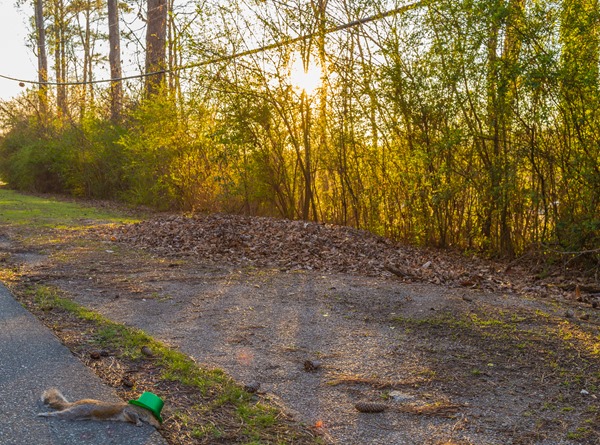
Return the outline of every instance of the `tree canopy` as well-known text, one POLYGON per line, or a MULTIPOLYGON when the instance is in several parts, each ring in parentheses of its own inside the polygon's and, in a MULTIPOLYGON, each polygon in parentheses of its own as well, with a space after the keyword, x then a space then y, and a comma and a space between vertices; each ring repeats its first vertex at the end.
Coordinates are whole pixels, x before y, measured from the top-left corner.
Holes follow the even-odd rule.
POLYGON ((20 97, 2 104, 1 177, 13 187, 28 190, 65 192, 80 196, 120 199, 164 209, 269 215, 350 225, 409 242, 513 256, 540 246, 599 255, 600 240, 599 11, 597 0, 438 0, 403 2, 392 0, 167 0, 107 2, 100 0, 36 0, 35 4, 23 3, 22 12, 32 17, 32 45, 40 61, 39 85, 34 84, 20 97), (109 32, 109 19, 116 29, 118 34, 109 32))

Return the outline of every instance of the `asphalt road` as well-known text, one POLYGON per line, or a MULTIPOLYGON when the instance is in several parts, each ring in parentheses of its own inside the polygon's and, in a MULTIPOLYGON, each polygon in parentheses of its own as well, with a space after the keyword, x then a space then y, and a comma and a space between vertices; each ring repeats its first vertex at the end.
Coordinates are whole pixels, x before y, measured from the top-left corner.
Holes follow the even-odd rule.
POLYGON ((0 444, 7 445, 167 445, 162 437, 153 427, 146 425, 142 427, 119 422, 69 421, 38 417, 37 413, 47 410, 40 401, 42 391, 53 386, 59 388, 68 399, 95 398, 110 401, 120 401, 114 391, 102 383, 99 378, 74 357, 68 349, 44 326, 15 300, 6 287, 0 284, 0 444))

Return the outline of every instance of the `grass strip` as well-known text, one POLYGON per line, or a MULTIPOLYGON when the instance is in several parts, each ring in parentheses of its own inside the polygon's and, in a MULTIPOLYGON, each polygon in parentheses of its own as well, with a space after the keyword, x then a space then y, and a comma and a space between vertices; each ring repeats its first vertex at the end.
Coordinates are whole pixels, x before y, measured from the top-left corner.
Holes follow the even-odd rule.
POLYGON ((20 193, 0 187, 0 222, 20 226, 31 226, 35 228, 76 229, 88 226, 90 222, 99 223, 132 223, 140 220, 115 209, 103 210, 74 202, 20 193))
MULTIPOLYGON (((316 432, 292 421, 281 411, 260 401, 259 397, 246 391, 220 369, 207 369, 200 367, 189 357, 156 340, 141 330, 116 323, 89 309, 61 296, 57 289, 43 285, 33 285, 24 290, 14 290, 18 297, 25 306, 55 331, 60 338, 69 337, 69 342, 76 344, 76 354, 102 377, 105 371, 99 361, 89 359, 90 351, 101 350, 110 351, 110 357, 119 361, 118 366, 111 362, 110 367, 121 375, 110 377, 111 383, 120 382, 130 369, 138 370, 138 383, 133 390, 151 390, 166 400, 162 433, 171 444, 212 443, 216 440, 234 444, 319 444, 323 442, 316 432), (143 353, 143 349, 152 351, 151 358, 143 353), (73 340, 73 331, 79 332, 79 339, 73 340)), ((125 400, 136 395, 129 389, 115 388, 125 400)))

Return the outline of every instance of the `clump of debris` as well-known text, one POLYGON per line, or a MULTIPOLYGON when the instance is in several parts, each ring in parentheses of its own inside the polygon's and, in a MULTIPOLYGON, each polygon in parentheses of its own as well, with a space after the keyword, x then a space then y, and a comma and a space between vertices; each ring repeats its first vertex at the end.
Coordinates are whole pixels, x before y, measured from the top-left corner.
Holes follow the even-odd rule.
POLYGON ((456 251, 408 246, 363 230, 330 224, 262 217, 222 214, 188 216, 179 215, 158 216, 138 223, 99 229, 104 239, 124 243, 166 255, 191 255, 210 261, 235 265, 274 268, 282 270, 307 270, 389 277, 410 282, 415 281, 474 288, 499 292, 513 292, 543 296, 578 298, 580 302, 598 305, 600 287, 586 280, 562 276, 560 268, 542 278, 536 271, 536 261, 493 261, 476 257, 468 257, 456 251))

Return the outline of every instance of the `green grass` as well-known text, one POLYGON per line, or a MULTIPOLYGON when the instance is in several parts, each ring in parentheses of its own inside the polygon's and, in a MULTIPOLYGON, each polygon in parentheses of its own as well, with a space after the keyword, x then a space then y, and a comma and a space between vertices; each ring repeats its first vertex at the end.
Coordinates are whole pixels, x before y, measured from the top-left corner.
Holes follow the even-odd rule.
POLYGON ((45 198, 22 194, 0 187, 0 223, 16 225, 29 225, 33 227, 41 227, 61 229, 75 229, 87 225, 86 221, 93 220, 106 223, 132 223, 140 220, 112 211, 103 211, 71 202, 67 202, 49 198, 45 198))
MULTIPOLYGON (((411 330, 428 328, 445 332, 445 335, 455 335, 459 337, 468 337, 481 340, 497 340, 493 345, 497 348, 508 347, 520 350, 535 350, 538 354, 544 343, 544 339, 553 341, 566 349, 574 350, 581 354, 596 358, 600 356, 600 336, 586 331, 580 325, 558 318, 551 319, 546 313, 543 317, 536 314, 531 314, 529 319, 514 313, 508 314, 501 311, 495 313, 489 312, 484 315, 475 313, 456 316, 444 313, 431 317, 422 318, 394 317, 390 320, 397 323, 405 329, 411 330), (523 323, 529 320, 533 323, 533 327, 523 323), (500 342, 504 340, 509 342, 504 345, 500 342)), ((544 353, 551 355, 553 351, 551 347, 544 353)))
MULTIPOLYGON (((245 391, 220 369, 203 369, 187 356, 158 342, 141 330, 113 322, 103 316, 59 295, 59 291, 49 286, 35 285, 28 290, 29 296, 37 309, 47 312, 58 309, 66 311, 81 319, 93 323, 91 341, 102 348, 113 348, 119 350, 121 355, 132 360, 142 359, 141 347, 147 346, 151 349, 157 362, 161 368, 161 378, 177 382, 196 388, 207 400, 196 408, 202 412, 215 411, 222 407, 229 406, 234 410, 225 409, 226 412, 234 413, 241 428, 240 433, 253 443, 260 443, 266 432, 277 424, 278 413, 274 408, 258 403, 245 391)), ((218 425, 195 425, 192 430, 192 436, 197 438, 204 437, 219 438, 223 433, 218 425)), ((184 420, 187 416, 182 413, 180 420, 184 420)))
POLYGON ((593 431, 591 428, 587 427, 580 427, 575 431, 569 432, 567 435, 567 439, 574 440, 580 440, 584 439, 593 435, 593 431))
POLYGON ((230 390, 240 388, 228 381, 224 373, 220 370, 205 371, 200 369, 189 357, 170 348, 155 340, 141 330, 113 322, 99 314, 80 305, 68 299, 60 297, 57 291, 47 286, 38 285, 31 289, 36 306, 42 310, 47 311, 58 308, 69 312, 81 319, 93 322, 96 326, 96 332, 93 339, 99 346, 118 348, 125 357, 135 360, 141 357, 141 347, 146 346, 150 347, 155 355, 160 358, 160 363, 163 367, 163 378, 179 381, 186 384, 204 388, 207 383, 205 379, 210 378, 210 382, 219 385, 229 382, 231 386, 225 389, 230 390))
MULTIPOLYGON (((554 376, 562 379, 562 384, 568 386, 584 386, 589 388, 598 386, 598 377, 592 372, 582 374, 580 367, 587 366, 594 370, 600 353, 600 335, 570 321, 533 314, 525 317, 518 314, 499 311, 489 311, 484 314, 473 313, 457 315, 443 313, 424 318, 395 317, 390 319, 412 335, 437 335, 451 339, 460 344, 469 344, 478 350, 477 356, 482 364, 501 355, 507 360, 519 361, 545 368, 554 376)), ((482 374, 481 368, 473 368, 470 375, 477 376, 482 374)))

